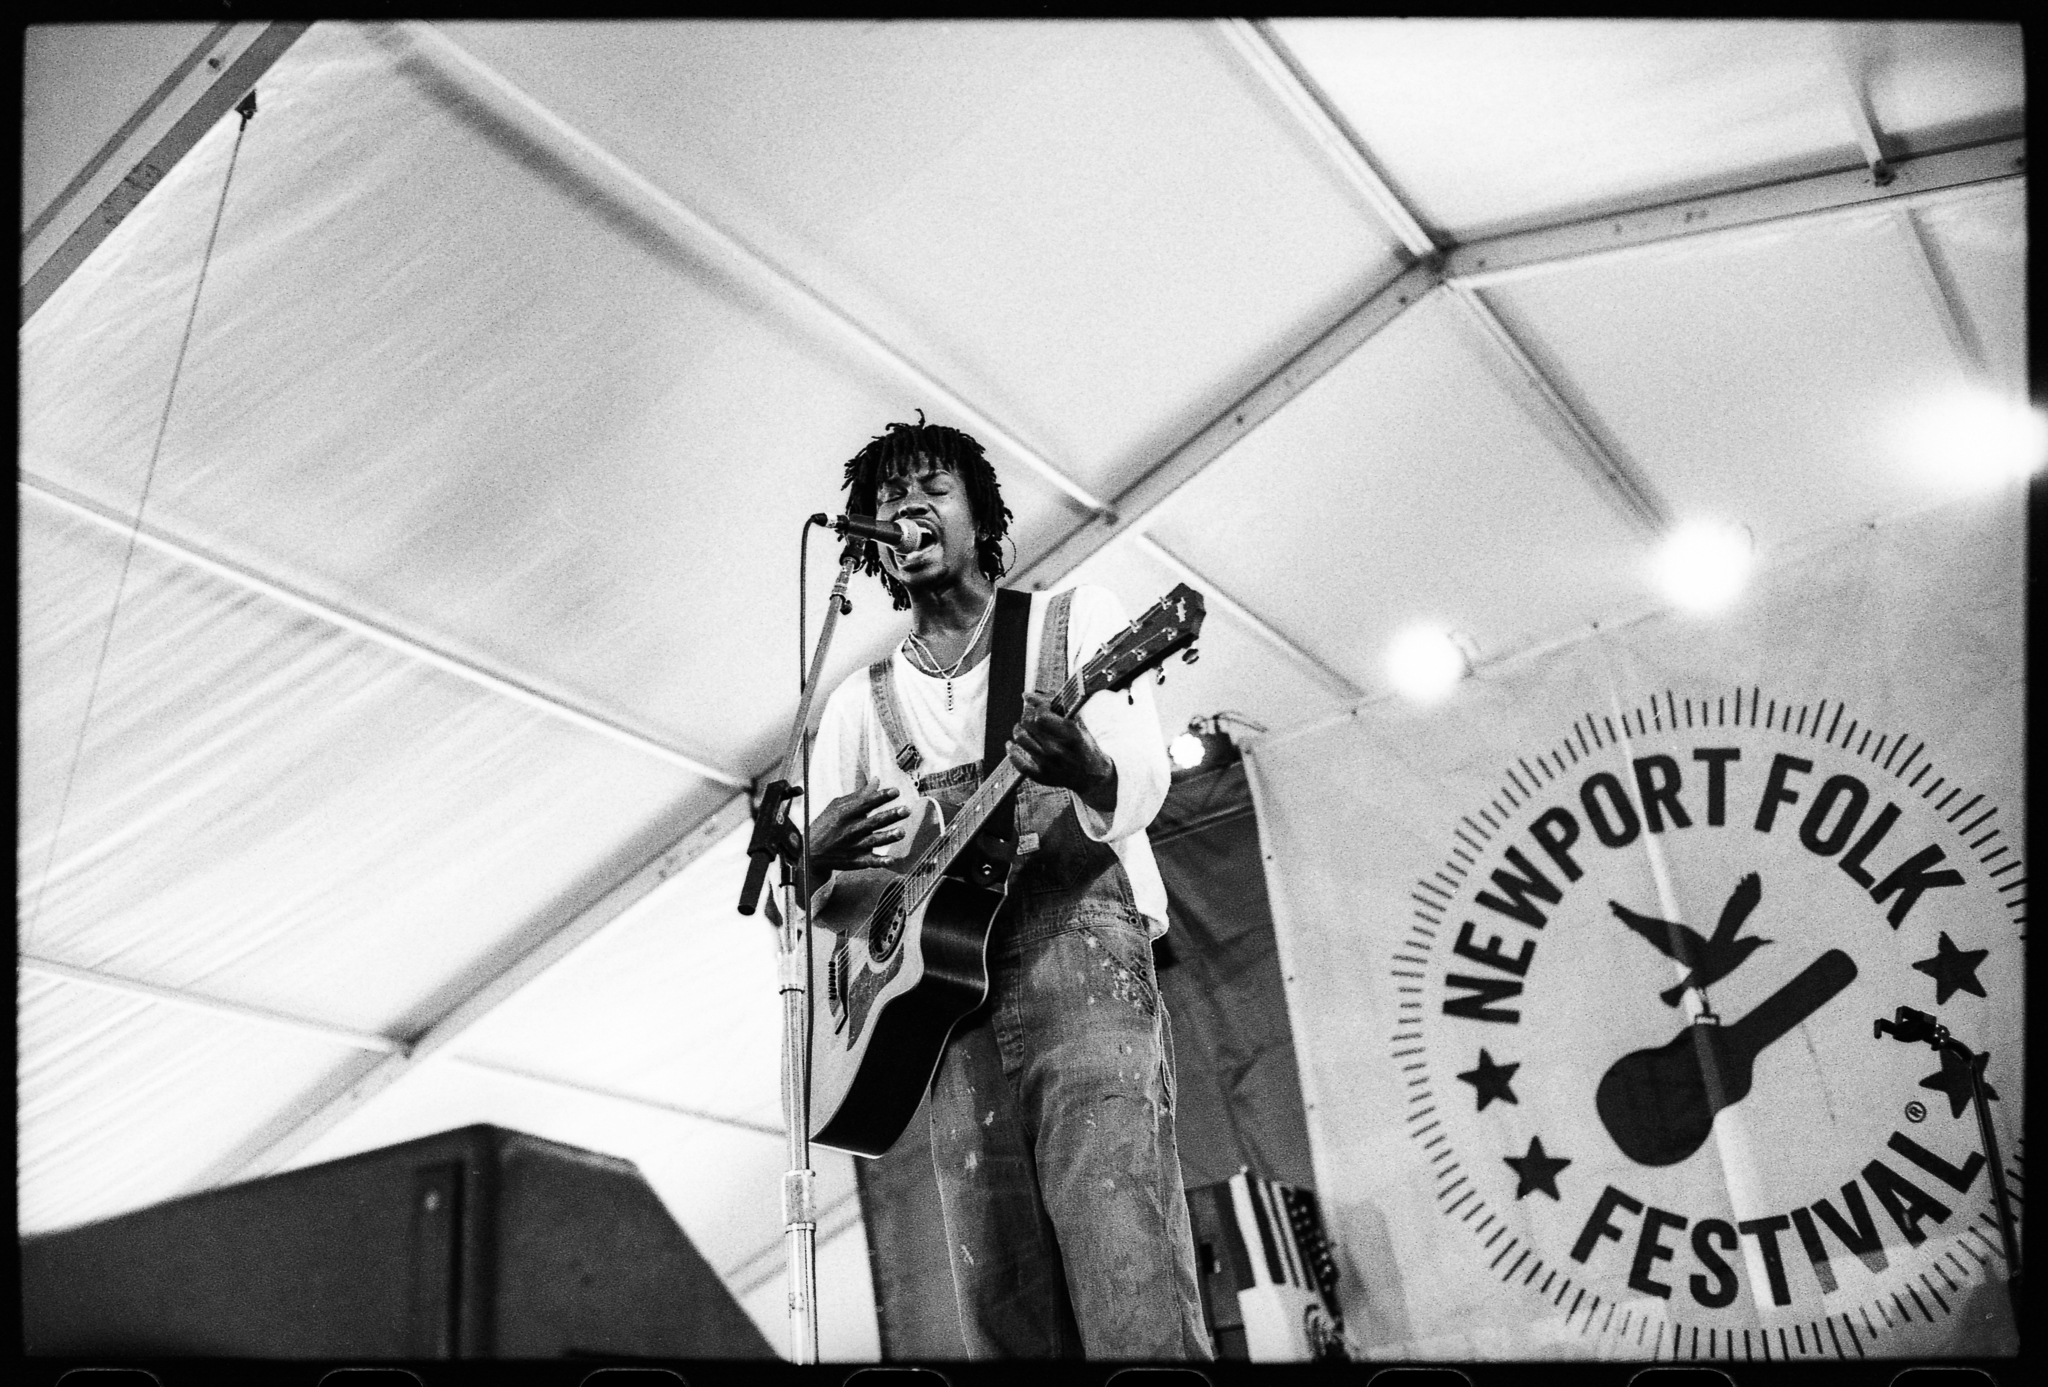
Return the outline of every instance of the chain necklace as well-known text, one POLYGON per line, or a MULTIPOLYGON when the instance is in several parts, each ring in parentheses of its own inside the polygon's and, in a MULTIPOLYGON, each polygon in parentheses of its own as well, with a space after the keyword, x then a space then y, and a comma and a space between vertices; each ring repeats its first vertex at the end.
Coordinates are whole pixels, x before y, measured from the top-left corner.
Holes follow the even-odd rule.
POLYGON ((960 656, 949 668, 942 668, 926 643, 914 632, 908 636, 903 646, 907 659, 915 651, 930 668, 922 672, 944 679, 947 712, 953 711, 954 705, 952 681, 960 672, 974 651, 993 611, 995 598, 993 592, 976 626, 960 656))

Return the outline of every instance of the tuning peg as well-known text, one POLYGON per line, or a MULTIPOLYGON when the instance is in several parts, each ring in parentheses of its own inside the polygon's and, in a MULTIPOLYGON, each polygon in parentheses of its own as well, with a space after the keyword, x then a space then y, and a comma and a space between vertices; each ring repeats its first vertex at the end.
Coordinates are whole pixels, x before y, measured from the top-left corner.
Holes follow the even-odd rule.
POLYGON ((1192 664, 1198 661, 1199 655, 1198 649, 1191 646, 1183 652, 1182 659, 1183 663, 1192 664))

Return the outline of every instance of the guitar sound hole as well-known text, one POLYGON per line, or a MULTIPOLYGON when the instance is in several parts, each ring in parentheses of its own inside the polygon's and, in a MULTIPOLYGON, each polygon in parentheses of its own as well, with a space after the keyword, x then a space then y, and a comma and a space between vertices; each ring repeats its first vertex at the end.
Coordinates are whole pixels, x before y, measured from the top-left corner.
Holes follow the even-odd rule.
POLYGON ((892 915, 888 923, 870 938, 870 954, 873 961, 880 962, 886 959, 895 949, 902 934, 902 919, 900 915, 892 915))

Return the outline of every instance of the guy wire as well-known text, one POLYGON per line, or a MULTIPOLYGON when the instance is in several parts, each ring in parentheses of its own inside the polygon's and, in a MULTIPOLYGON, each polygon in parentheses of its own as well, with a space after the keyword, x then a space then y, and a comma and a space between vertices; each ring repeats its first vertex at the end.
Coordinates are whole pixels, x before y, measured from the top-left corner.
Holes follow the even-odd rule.
POLYGON ((113 636, 176 395, 244 134, 257 109, 253 89, 235 109, 241 118, 236 134, 173 368, 132 527, 128 537, 113 602, 94 667, 82 720, 67 772, 45 864, 24 929, 36 922, 53 867, 62 831, 113 636))

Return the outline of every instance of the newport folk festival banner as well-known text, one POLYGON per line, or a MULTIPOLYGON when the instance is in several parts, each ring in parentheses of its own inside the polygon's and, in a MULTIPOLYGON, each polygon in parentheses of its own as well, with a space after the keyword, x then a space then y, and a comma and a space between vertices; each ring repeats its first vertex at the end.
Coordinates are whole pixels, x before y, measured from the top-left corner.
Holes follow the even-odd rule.
POLYGON ((1981 1057, 1999 1146, 2023 1197, 2023 509, 2010 497, 1946 508, 1823 543, 1758 575, 1736 609, 1711 620, 1662 614, 1483 669, 1435 709, 1386 700, 1252 745, 1250 757, 1321 1200, 1363 1304, 1346 1301, 1353 1341, 1368 1356, 1400 1358, 1852 1359, 2009 1351, 2001 1242, 1965 1073, 1928 1047, 1872 1035, 1901 1003, 1933 1013, 1981 1057), (1697 934, 1690 968, 1672 957, 1674 924, 1697 934))

